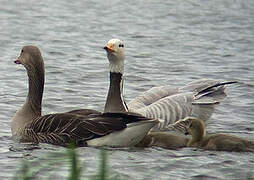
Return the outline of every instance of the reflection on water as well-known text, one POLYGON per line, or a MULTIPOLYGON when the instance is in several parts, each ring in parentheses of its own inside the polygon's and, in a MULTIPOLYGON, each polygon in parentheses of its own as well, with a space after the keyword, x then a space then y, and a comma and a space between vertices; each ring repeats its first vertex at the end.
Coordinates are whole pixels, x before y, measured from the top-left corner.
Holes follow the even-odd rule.
MULTIPOLYGON (((41 157, 46 153, 64 151, 63 148, 42 144, 38 145, 22 144, 16 143, 11 140, 10 121, 14 113, 24 103, 27 90, 27 78, 24 68, 13 63, 24 45, 33 44, 39 46, 45 59, 46 73, 46 80, 43 107, 43 113, 68 111, 72 109, 81 107, 102 110, 104 105, 108 86, 108 64, 103 47, 110 38, 119 38, 125 41, 126 47, 125 99, 129 101, 140 93, 154 86, 169 84, 173 86, 184 84, 198 78, 208 78, 230 80, 238 80, 240 84, 230 86, 227 90, 228 96, 226 100, 220 104, 207 126, 209 132, 230 132, 239 136, 252 138, 254 126, 253 118, 254 107, 253 74, 254 64, 253 60, 254 34, 254 4, 252 0, 240 1, 214 1, 204 2, 199 0, 181 1, 140 1, 124 2, 116 0, 110 1, 61 1, 57 2, 49 0, 38 2, 9 1, 3 0, 0 7, 0 43, 1 75, 0 98, 0 167, 5 170, 0 175, 1 180, 14 176, 22 159, 32 160, 41 157)), ((254 159, 251 153, 235 153, 200 151, 186 148, 176 151, 153 148, 143 150, 137 149, 109 150, 109 156, 110 168, 125 179, 168 179, 172 177, 176 179, 242 179, 253 176, 254 159)), ((88 174, 92 174, 97 166, 99 150, 94 148, 80 148, 79 151, 88 174)), ((58 172, 60 178, 68 176, 64 173, 67 167, 63 166, 58 172)))

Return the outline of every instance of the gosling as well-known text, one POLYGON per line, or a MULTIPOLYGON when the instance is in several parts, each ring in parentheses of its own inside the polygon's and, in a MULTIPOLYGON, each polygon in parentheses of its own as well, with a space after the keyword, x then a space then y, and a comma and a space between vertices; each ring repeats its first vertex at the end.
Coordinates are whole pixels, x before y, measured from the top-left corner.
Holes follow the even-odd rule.
POLYGON ((179 135, 171 134, 167 132, 150 132, 143 138, 144 139, 135 146, 138 147, 142 148, 151 147, 160 147, 166 149, 170 149, 177 150, 175 149, 186 147, 189 140, 189 139, 183 136, 179 135))
POLYGON ((218 134, 206 135, 206 128, 205 124, 202 120, 192 117, 188 117, 183 120, 181 120, 172 125, 175 129, 181 129, 181 130, 185 129, 185 135, 189 134, 193 137, 188 141, 187 146, 187 147, 191 147, 200 148, 206 150, 220 151, 241 152, 254 152, 254 141, 244 139, 233 135, 225 134, 218 134))

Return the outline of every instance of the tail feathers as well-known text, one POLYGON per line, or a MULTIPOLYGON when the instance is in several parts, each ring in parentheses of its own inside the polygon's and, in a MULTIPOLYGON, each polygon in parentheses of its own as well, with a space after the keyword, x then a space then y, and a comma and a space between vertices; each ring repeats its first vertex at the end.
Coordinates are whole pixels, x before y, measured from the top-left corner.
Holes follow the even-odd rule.
POLYGON ((200 80, 193 81, 184 86, 185 87, 180 88, 181 90, 191 92, 189 91, 200 93, 207 91, 211 90, 209 89, 218 90, 224 90, 224 85, 230 84, 237 83, 237 81, 229 81, 221 82, 217 80, 205 79, 198 79, 200 80))
POLYGON ((196 80, 191 82, 187 84, 181 88, 180 88, 181 90, 191 92, 189 91, 194 92, 199 92, 206 88, 214 85, 215 84, 219 83, 221 81, 216 80, 206 79, 198 79, 200 80, 196 80))
POLYGON ((194 94, 194 100, 199 100, 203 98, 204 97, 208 99, 206 100, 202 100, 198 102, 203 102, 208 101, 206 102, 211 102, 211 100, 215 103, 217 103, 224 99, 226 96, 225 91, 224 93, 225 85, 237 83, 237 81, 228 81, 226 82, 218 82, 212 85, 206 87, 200 88, 198 89, 200 90, 195 93, 197 94, 194 94))
POLYGON ((204 89, 199 89, 199 91, 197 91, 197 94, 202 94, 206 95, 217 91, 224 91, 225 85, 237 83, 237 81, 229 81, 225 82, 219 82, 209 86, 202 88, 204 89))

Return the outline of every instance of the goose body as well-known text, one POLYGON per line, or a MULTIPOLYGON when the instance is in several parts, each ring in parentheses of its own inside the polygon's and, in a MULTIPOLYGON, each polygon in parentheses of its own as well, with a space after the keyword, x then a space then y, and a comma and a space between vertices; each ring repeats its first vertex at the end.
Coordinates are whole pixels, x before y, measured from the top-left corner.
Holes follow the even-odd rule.
POLYGON ((158 98, 158 100, 148 105, 144 105, 140 108, 134 109, 128 105, 130 112, 135 112, 147 117, 154 118, 158 118, 162 122, 152 129, 154 130, 163 129, 169 125, 175 122, 188 116, 196 117, 202 119, 206 121, 210 118, 217 104, 219 104, 226 96, 225 92, 224 94, 225 85, 235 83, 234 81, 223 82, 212 80, 198 80, 198 82, 206 81, 207 82, 206 86, 197 85, 194 89, 187 90, 185 89, 188 85, 182 88, 179 88, 177 93, 162 98, 158 98), (212 81, 213 83, 207 83, 212 81))
POLYGON ((142 139, 154 124, 154 120, 149 121, 149 119, 140 116, 140 117, 129 114, 114 113, 114 114, 109 113, 99 114, 91 114, 87 116, 81 116, 65 113, 60 113, 56 114, 50 114, 38 117, 28 124, 19 132, 20 141, 23 142, 48 143, 63 146, 67 146, 68 144, 73 143, 77 146, 101 146, 120 147, 124 147, 133 146, 142 140, 142 139), (141 136, 140 132, 144 132, 141 136))
POLYGON ((128 107, 131 109, 140 109, 144 107, 146 107, 166 97, 168 97, 179 94, 189 92, 198 93, 207 88, 212 88, 209 90, 212 90, 219 93, 210 97, 210 102, 213 98, 214 103, 216 101, 220 101, 226 96, 224 92, 225 86, 227 84, 237 83, 234 81, 222 82, 218 80, 206 79, 199 79, 191 82, 181 87, 173 87, 169 85, 164 86, 154 87, 144 92, 140 95, 128 103, 128 107))
POLYGON ((173 123, 188 116, 193 116, 205 120, 209 119, 213 112, 216 105, 224 99, 226 95, 224 94, 225 85, 235 83, 234 81, 221 82, 217 80, 202 79, 200 80, 194 81, 180 88, 174 88, 167 86, 155 87, 145 92, 130 102, 126 105, 122 95, 123 83, 124 66, 125 54, 124 45, 122 41, 118 39, 110 39, 104 49, 106 50, 110 69, 110 75, 121 77, 122 78, 110 78, 110 88, 105 107, 105 112, 124 112, 128 111, 137 113, 147 117, 159 119, 160 122, 152 130, 164 130, 168 125, 173 123))
POLYGON ((12 125, 11 127, 13 138, 23 142, 47 143, 64 146, 68 145, 69 143, 73 143, 77 146, 103 146, 120 147, 133 146, 138 143, 157 122, 157 120, 144 117, 131 113, 101 113, 97 111, 88 109, 79 109, 71 111, 67 113, 60 113, 44 115, 41 115, 41 107, 44 85, 44 63, 39 49, 35 46, 24 46, 19 57, 14 63, 24 65, 27 71, 29 82, 29 91, 25 102, 21 109, 17 111, 12 120, 12 125))
POLYGON ((190 117, 188 117, 183 120, 181 120, 172 125, 171 126, 172 129, 176 129, 186 134, 190 134, 192 136, 190 140, 188 141, 187 146, 189 147, 202 148, 200 149, 219 151, 227 151, 246 152, 254 152, 254 141, 249 140, 238 137, 233 135, 227 134, 220 134, 222 133, 208 135, 206 134, 206 130, 205 123, 201 120, 196 118, 190 117))

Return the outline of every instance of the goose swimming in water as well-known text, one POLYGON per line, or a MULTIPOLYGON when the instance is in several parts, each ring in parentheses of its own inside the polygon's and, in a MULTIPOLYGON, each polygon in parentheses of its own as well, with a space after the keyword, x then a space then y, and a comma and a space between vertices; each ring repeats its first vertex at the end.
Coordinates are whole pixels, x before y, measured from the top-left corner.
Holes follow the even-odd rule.
POLYGON ((120 147, 133 146, 143 139, 143 138, 152 127, 158 122, 157 120, 144 117, 131 113, 101 113, 94 110, 75 110, 68 113, 60 113, 44 115, 41 115, 41 108, 44 86, 44 62, 39 49, 35 46, 24 46, 21 51, 21 54, 15 62, 17 64, 21 64, 26 68, 29 82, 29 91, 25 102, 21 109, 17 111, 12 120, 11 129, 13 137, 14 138, 22 142, 48 143, 57 145, 66 146, 70 143, 73 143, 77 146, 103 146, 120 147))
POLYGON ((209 119, 213 112, 216 105, 226 97, 225 92, 224 94, 225 85, 235 83, 235 81, 219 82, 221 81, 203 79, 195 81, 181 88, 172 88, 169 86, 156 87, 144 93, 126 105, 122 95, 125 53, 124 43, 118 39, 110 39, 104 49, 106 50, 110 69, 110 85, 104 112, 135 112, 147 117, 160 119, 160 123, 152 130, 165 129, 168 125, 188 116, 192 116, 206 120, 209 119))
POLYGON ((192 147, 199 148, 207 150, 224 151, 248 152, 254 152, 254 141, 247 140, 233 135, 225 134, 216 134, 206 135, 206 129, 205 124, 202 120, 192 117, 186 117, 186 118, 175 123, 170 126, 171 129, 175 129, 180 131, 181 132, 186 134, 190 134, 192 136, 190 140, 188 141, 187 145, 188 147, 192 147))
POLYGON ((179 135, 177 135, 167 132, 150 132, 136 145, 134 146, 137 147, 143 148, 150 147, 160 147, 166 149, 176 149, 186 147, 189 140, 190 139, 179 135))

